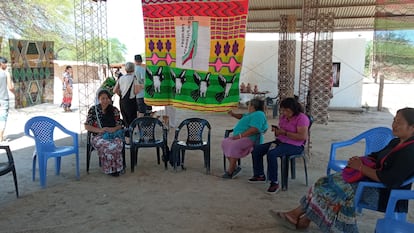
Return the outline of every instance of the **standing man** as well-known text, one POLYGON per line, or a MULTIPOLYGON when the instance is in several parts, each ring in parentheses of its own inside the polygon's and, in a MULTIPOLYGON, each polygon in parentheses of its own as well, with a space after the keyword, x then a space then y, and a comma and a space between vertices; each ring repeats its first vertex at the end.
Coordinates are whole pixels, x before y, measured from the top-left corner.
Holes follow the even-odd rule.
POLYGON ((3 57, 0 57, 0 67, 1 65, 0 74, 0 141, 1 143, 4 139, 3 137, 6 124, 9 110, 9 96, 8 91, 12 92, 14 95, 14 85, 11 79, 10 73, 7 70, 7 59, 3 57))
POLYGON ((62 107, 63 107, 65 112, 71 112, 71 108, 70 110, 73 94, 73 71, 71 66, 69 65, 67 66, 66 67, 65 71, 63 74, 63 96, 62 107))
POLYGON ((138 113, 138 117, 147 116, 149 116, 152 110, 152 107, 145 104, 144 100, 145 92, 144 85, 146 69, 145 64, 142 63, 142 56, 140 55, 136 55, 134 56, 135 66, 135 71, 134 73, 137 79, 140 86, 140 90, 136 96, 137 107, 138 113))

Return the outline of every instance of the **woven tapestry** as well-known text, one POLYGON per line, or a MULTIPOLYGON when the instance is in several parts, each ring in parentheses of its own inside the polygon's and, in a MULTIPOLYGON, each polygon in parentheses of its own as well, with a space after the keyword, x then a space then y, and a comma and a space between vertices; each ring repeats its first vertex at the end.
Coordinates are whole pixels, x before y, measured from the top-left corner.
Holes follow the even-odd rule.
POLYGON ((11 63, 12 65, 12 77, 15 87, 15 108, 22 108, 43 103, 53 103, 54 74, 53 53, 53 42, 49 41, 35 41, 19 40, 9 39, 11 63))
POLYGON ((246 25, 248 8, 248 0, 217 0, 213 1, 193 0, 142 0, 145 32, 146 61, 147 67, 145 85, 145 102, 150 105, 159 106, 172 105, 179 108, 216 112, 223 112, 238 106, 239 98, 239 80, 245 44, 246 25))

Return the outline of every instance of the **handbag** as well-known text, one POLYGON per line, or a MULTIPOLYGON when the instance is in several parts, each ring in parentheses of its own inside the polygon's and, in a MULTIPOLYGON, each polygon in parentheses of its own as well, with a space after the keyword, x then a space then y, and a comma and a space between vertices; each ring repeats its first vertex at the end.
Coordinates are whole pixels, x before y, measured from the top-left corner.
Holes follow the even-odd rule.
POLYGON ((124 139, 124 130, 122 129, 120 129, 112 133, 110 132, 105 132, 102 136, 103 139, 108 140, 112 140, 116 138, 124 139))
MULTIPOLYGON (((347 166, 342 171, 342 176, 345 182, 346 181, 348 183, 352 183, 360 181, 364 179, 365 177, 360 170, 355 169, 347 166)), ((361 156, 360 158, 363 164, 363 165, 367 166, 371 168, 376 168, 376 162, 374 158, 367 156, 361 156)))
MULTIPOLYGON (((406 142, 395 147, 385 156, 380 160, 380 166, 378 169, 376 166, 376 161, 374 158, 367 156, 361 156, 360 158, 363 164, 363 165, 380 170, 382 170, 384 162, 388 156, 389 156, 393 153, 413 143, 414 143, 414 139, 410 141, 406 142)), ((342 171, 342 176, 345 182, 352 183, 360 181, 365 179, 365 177, 362 173, 361 171, 349 167, 345 167, 342 171)))

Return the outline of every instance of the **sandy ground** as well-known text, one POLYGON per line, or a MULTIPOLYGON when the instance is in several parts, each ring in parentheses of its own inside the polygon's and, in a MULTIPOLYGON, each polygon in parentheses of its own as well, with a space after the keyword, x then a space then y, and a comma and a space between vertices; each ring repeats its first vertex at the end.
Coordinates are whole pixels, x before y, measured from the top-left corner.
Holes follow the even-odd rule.
MULTIPOLYGON (((13 182, 10 174, 0 177, 0 232, 20 233, 89 232, 126 232, 153 233, 176 232, 184 233, 197 232, 245 233, 249 232, 268 233, 291 231, 276 223, 268 210, 285 210, 297 206, 299 200, 308 188, 305 183, 302 161, 297 160, 297 176, 295 180, 289 179, 289 189, 273 195, 265 193, 268 184, 250 184, 246 181, 252 174, 251 160, 250 156, 242 160, 242 173, 234 180, 224 180, 220 178, 223 172, 223 163, 220 145, 225 129, 231 128, 237 121, 225 114, 212 114, 179 110, 177 116, 178 122, 188 117, 201 117, 206 119, 212 124, 211 167, 211 175, 206 175, 203 166, 202 152, 190 151, 186 153, 186 162, 187 170, 175 172, 170 168, 165 171, 163 165, 157 165, 154 149, 141 149, 135 173, 130 173, 129 162, 129 150, 127 150, 127 162, 128 168, 126 174, 116 178, 101 173, 95 151, 92 158, 90 174, 86 174, 85 149, 85 135, 82 135, 80 152, 81 176, 79 181, 75 180, 74 156, 66 157, 62 160, 63 167, 60 176, 55 176, 53 160, 48 163, 47 189, 41 189, 37 179, 34 183, 31 178, 31 159, 34 143, 31 139, 24 136, 23 129, 25 121, 34 115, 45 115, 58 119, 65 127, 80 132, 78 112, 64 113, 56 105, 45 104, 34 107, 11 111, 6 132, 15 159, 19 185, 20 198, 15 197, 13 182)), ((367 112, 330 112, 329 125, 313 124, 311 134, 311 153, 308 166, 310 184, 325 173, 331 142, 347 139, 367 129, 378 126, 390 126, 394 112, 371 110, 367 112)), ((375 220, 383 215, 365 210, 359 218, 360 232, 374 232, 375 220)), ((362 143, 341 152, 343 156, 359 155, 363 152, 362 143)), ((57 135, 59 143, 65 143, 68 139, 57 135)), ((319 232, 315 225, 311 225, 309 232, 319 232)), ((271 131, 265 135, 268 141, 272 138, 271 131)), ((169 131, 169 143, 173 136, 173 130, 169 131)), ((269 117, 269 124, 273 124, 277 121, 269 117)))

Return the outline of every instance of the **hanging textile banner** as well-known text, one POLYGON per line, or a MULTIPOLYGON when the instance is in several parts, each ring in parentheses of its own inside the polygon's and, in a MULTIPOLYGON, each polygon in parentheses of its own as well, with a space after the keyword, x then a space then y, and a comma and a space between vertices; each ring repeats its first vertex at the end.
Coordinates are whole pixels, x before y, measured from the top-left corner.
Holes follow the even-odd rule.
POLYGON ((230 108, 237 107, 239 100, 239 79, 244 51, 248 5, 248 0, 219 0, 213 1, 175 0, 142 0, 145 32, 146 56, 145 102, 150 105, 158 106, 171 105, 180 108, 203 111, 220 112, 226 111, 230 108))
POLYGON ((53 52, 53 48, 54 42, 48 41, 31 41, 10 39, 9 41, 12 72, 12 77, 15 88, 15 108, 21 108, 35 105, 43 103, 53 103, 54 75, 53 52))

